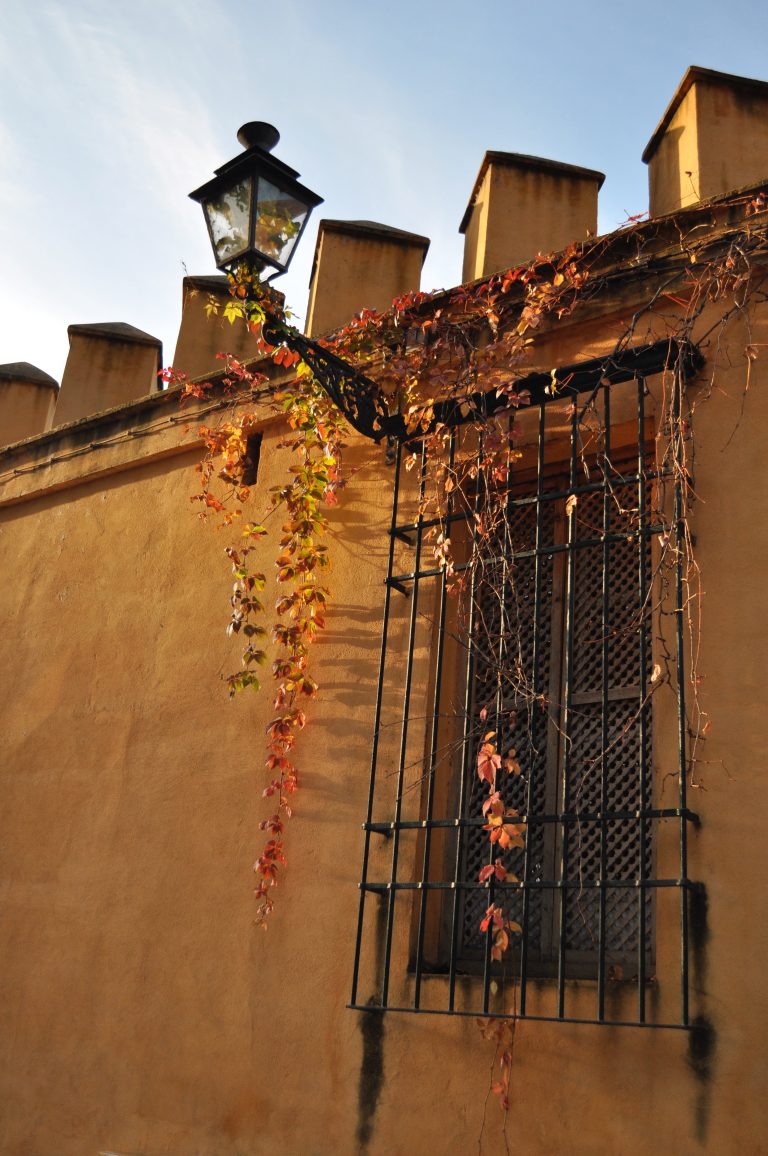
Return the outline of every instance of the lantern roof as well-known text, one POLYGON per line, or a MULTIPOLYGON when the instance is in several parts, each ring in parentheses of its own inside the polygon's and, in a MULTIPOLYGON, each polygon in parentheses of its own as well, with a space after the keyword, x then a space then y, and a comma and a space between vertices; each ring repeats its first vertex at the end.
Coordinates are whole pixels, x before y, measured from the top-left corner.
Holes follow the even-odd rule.
POLYGON ((295 184, 294 189, 313 208, 322 203, 323 198, 299 183, 299 172, 271 154, 270 150, 278 143, 280 134, 274 127, 264 122, 248 122, 238 130, 238 140, 246 146, 244 151, 217 168, 212 179, 189 194, 192 199, 199 202, 216 194, 235 177, 248 175, 255 171, 266 177, 286 178, 295 184))

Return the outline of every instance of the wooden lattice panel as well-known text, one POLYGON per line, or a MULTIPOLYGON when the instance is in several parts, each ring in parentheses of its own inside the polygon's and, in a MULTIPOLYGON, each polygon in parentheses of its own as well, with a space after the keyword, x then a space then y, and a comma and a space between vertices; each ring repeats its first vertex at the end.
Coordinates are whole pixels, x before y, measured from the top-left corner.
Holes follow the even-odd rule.
MULTIPOLYGON (((651 704, 641 704, 639 693, 641 661, 650 675, 650 651, 641 657, 640 629, 650 610, 639 605, 641 553, 639 543, 640 518, 637 486, 617 482, 602 489, 580 496, 575 509, 572 574, 574 615, 572 623, 569 734, 563 732, 568 621, 564 611, 570 571, 565 550, 565 499, 541 500, 541 549, 553 551, 541 557, 539 622, 534 621, 536 503, 511 507, 507 527, 496 535, 493 560, 484 565, 475 598, 479 641, 475 680, 475 743, 471 760, 470 815, 479 813, 484 795, 474 774, 477 745, 483 734, 478 712, 485 708, 501 754, 515 748, 524 774, 499 780, 505 802, 520 811, 543 815, 566 807, 566 765, 568 811, 593 815, 601 809, 604 773, 608 810, 635 810, 651 807, 651 704), (607 550, 608 596, 607 631, 603 632, 604 523, 612 539, 607 550), (603 637, 607 638, 606 746, 603 751, 603 637), (645 785, 641 791, 641 735, 644 743, 645 785), (534 634, 538 641, 538 673, 534 683, 534 634), (548 707, 534 700, 534 684, 544 696, 548 707)), ((645 845, 645 864, 651 863, 651 823, 642 828, 635 818, 605 822, 588 819, 562 824, 530 823, 528 830, 528 882, 557 882, 564 861, 566 882, 576 884, 566 892, 565 949, 583 960, 595 957, 600 939, 600 892, 594 886, 604 869, 608 881, 635 882, 641 875, 641 838, 645 845)), ((607 960, 619 962, 637 952, 639 938, 639 899, 635 888, 607 886, 603 938, 607 960)), ((526 932, 532 964, 556 954, 559 931, 559 903, 552 888, 531 888, 526 932)), ((469 958, 482 952, 485 940, 478 927, 488 901, 487 891, 465 897, 462 923, 464 954, 469 958)), ((475 827, 466 838, 464 879, 474 880, 491 855, 486 833, 475 827)), ((522 922, 523 894, 506 892, 503 903, 511 919, 522 922)), ((505 853, 506 867, 523 879, 525 854, 519 850, 505 853)), ((651 548, 647 539, 641 555, 645 588, 651 585, 651 548)), ((644 911, 646 943, 650 943, 650 902, 646 893, 644 911)))
MULTIPOLYGON (((641 529, 637 485, 613 484, 603 493, 599 491, 582 497, 576 507, 576 542, 592 541, 605 531, 620 538, 609 542, 606 557, 602 543, 575 550, 572 707, 569 732, 569 810, 590 814, 600 810, 604 775, 608 810, 634 810, 651 807, 651 703, 642 703, 639 696, 641 661, 650 675, 650 652, 641 656, 640 628, 650 609, 639 604, 641 554, 637 532, 641 529), (604 709, 602 698, 604 641, 607 645, 607 678, 609 701, 604 709), (608 583, 607 630, 603 632, 603 579, 607 564, 608 583), (644 737, 645 785, 641 791, 641 733, 644 737), (607 725, 603 736, 604 712, 607 725)), ((651 824, 646 825, 643 837, 640 823, 633 819, 607 822, 579 821, 567 827, 565 854, 568 880, 586 886, 567 891, 566 949, 590 954, 596 951, 600 936, 600 891, 588 885, 600 881, 604 854, 605 877, 613 882, 639 880, 641 837, 645 839, 645 863, 651 863, 651 824)), ((607 887, 603 943, 608 957, 628 957, 637 951, 639 937, 638 894, 633 888, 607 887)), ((642 554, 645 588, 651 589, 651 548, 647 539, 642 554)), ((650 901, 645 897, 646 942, 650 942, 650 901)), ((646 489, 646 504, 650 506, 650 491, 646 489)))
MULTIPOLYGON (((484 580, 478 584, 476 617, 481 622, 484 639, 478 651, 475 679, 475 738, 471 762, 470 816, 479 815, 485 794, 475 772, 477 749, 486 725, 478 721, 481 708, 488 710, 487 729, 497 730, 496 747, 506 757, 513 748, 523 771, 520 777, 500 775, 498 782, 505 804, 521 812, 546 812, 550 733, 547 712, 534 698, 534 655, 536 568, 533 552, 536 544, 536 505, 532 503, 509 508, 506 529, 495 537, 494 547, 498 561, 485 569, 484 580), (498 590, 504 589, 503 609, 498 590)), ((553 554, 540 556, 540 609, 537 686, 549 687, 552 642, 553 554)), ((463 917, 464 954, 470 955, 482 952, 485 938, 478 929, 488 901, 487 892, 473 892, 465 898, 463 917)), ((473 881, 491 857, 487 832, 475 827, 467 833, 464 877, 473 881)), ((546 874, 546 831, 543 825, 531 827, 528 837, 528 880, 542 881, 546 874)), ((529 942, 536 953, 541 941, 545 892, 531 890, 528 915, 529 942)), ((553 546, 555 535, 555 509, 550 502, 541 507, 541 550, 553 546)), ((518 849, 505 852, 505 866, 522 880, 524 873, 524 852, 518 849)), ((506 892, 505 905, 511 919, 522 922, 523 894, 506 892)))

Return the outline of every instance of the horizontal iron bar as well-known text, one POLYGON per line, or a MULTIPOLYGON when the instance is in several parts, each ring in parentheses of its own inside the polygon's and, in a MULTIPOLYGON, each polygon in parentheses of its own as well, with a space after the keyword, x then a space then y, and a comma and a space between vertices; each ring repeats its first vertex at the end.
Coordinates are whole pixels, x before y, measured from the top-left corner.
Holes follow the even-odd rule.
MULTIPOLYGON (((628 820, 655 820, 684 818, 696 824, 700 822, 698 814, 687 808, 673 808, 657 809, 630 809, 610 811, 572 812, 563 812, 536 814, 518 814, 509 817, 511 822, 521 825, 531 825, 539 823, 568 823, 628 820)), ((402 820, 398 823, 393 821, 362 823, 362 829, 374 832, 383 833, 397 829, 404 830, 409 829, 473 827, 485 826, 486 819, 480 816, 473 818, 436 819, 426 820, 402 820)))
MULTIPOLYGON (((428 578, 441 576, 444 571, 440 568, 432 568, 428 570, 422 570, 415 572, 406 573, 384 579, 383 584, 388 585, 398 590, 402 593, 407 594, 408 590, 404 583, 412 582, 428 578)), ((463 572, 469 568, 469 564, 460 564, 453 567, 455 573, 463 572)))
POLYGON ((404 576, 404 578, 389 578, 383 580, 385 585, 388 585, 407 597, 411 593, 405 583, 405 578, 408 576, 404 576))
MULTIPOLYGON (((602 477, 599 481, 588 483, 568 489, 545 491, 540 494, 534 493, 529 496, 518 498, 511 497, 508 504, 510 509, 518 509, 546 502, 566 499, 573 495, 579 496, 592 493, 601 493, 606 487, 606 481, 602 477)), ((412 545, 415 543, 407 536, 418 529, 423 530, 454 523, 468 521, 467 511, 462 510, 458 512, 416 522, 407 522, 399 524, 386 532, 412 545)), ((671 469, 647 471, 642 475, 634 473, 612 478, 608 489, 623 486, 635 485, 642 480, 652 481, 670 477, 674 474, 671 469)))
MULTIPOLYGON (((485 568, 495 563, 504 563, 511 564, 518 560, 540 557, 552 557, 556 555, 600 546, 606 543, 634 543, 642 537, 648 538, 666 532, 670 529, 662 524, 658 524, 629 532, 603 535, 587 539, 580 539, 570 543, 556 543, 538 550, 523 550, 505 555, 490 555, 482 560, 485 568)), ((398 588, 397 584, 441 575, 442 569, 434 567, 416 572, 408 572, 397 575, 383 581, 398 588)), ((469 568, 473 563, 454 564, 454 572, 459 573, 469 568)))
MULTIPOLYGON (((703 885, 688 879, 607 879, 603 880, 578 878, 573 880, 501 882, 494 880, 495 889, 521 891, 530 890, 563 891, 578 890, 619 889, 661 889, 668 888, 683 889, 700 893, 703 885)), ((358 883, 358 890, 383 894, 400 891, 462 891, 488 890, 490 881, 482 883, 475 881, 406 881, 381 883, 358 883)))
MULTIPOLYGON (((506 1013, 482 1012, 478 1010, 467 1010, 402 1006, 382 1006, 358 1003, 345 1005, 351 1010, 379 1013, 392 1012, 431 1015, 450 1015, 486 1019, 514 1019, 544 1022, 551 1022, 599 1026, 687 1031, 694 1030, 694 1025, 664 1022, 660 1023, 645 1021, 576 1018, 567 1016, 513 1015, 506 1013)), ((434 977, 437 981, 446 978, 441 974, 434 977)), ((426 973, 423 978, 427 980, 433 978, 426 973)), ((621 985, 626 986, 626 981, 620 981, 621 985)))

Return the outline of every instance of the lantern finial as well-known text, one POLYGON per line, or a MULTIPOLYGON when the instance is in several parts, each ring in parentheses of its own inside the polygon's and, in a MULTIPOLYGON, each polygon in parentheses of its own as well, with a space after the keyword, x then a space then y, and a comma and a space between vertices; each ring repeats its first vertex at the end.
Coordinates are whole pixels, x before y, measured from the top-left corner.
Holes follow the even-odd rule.
POLYGON ((259 147, 268 153, 276 146, 280 139, 280 133, 274 126, 266 122, 256 121, 246 122, 238 131, 237 139, 245 149, 259 147))

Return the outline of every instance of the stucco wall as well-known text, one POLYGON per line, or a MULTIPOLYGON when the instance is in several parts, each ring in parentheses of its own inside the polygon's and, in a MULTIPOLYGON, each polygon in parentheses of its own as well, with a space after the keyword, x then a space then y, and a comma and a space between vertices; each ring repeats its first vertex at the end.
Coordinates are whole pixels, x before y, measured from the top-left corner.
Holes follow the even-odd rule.
POLYGON ((325 227, 327 223, 322 221, 315 256, 307 309, 306 333, 311 336, 327 334, 349 323, 356 314, 365 309, 386 310, 394 298, 408 292, 419 291, 421 271, 428 240, 416 237, 408 241, 408 234, 401 234, 399 239, 391 238, 394 231, 374 225, 368 228, 350 222, 349 228, 325 227))
MULTIPOLYGON (((24 451, 41 469, 15 479, 4 492, 31 500, 0 508, 4 630, 0 636, 2 745, 0 970, 4 1024, 0 1040, 0 1151, 9 1156, 110 1152, 151 1156, 372 1153, 383 1156, 504 1152, 503 1116, 488 1093, 492 1053, 471 1019, 348 1011, 382 602, 390 474, 381 449, 354 442, 347 463, 359 468, 331 522, 333 611, 314 658, 321 689, 297 752, 303 784, 288 838, 289 861, 268 933, 254 928, 250 869, 259 844, 264 727, 271 713, 267 695, 229 701, 221 676, 236 664, 237 642, 224 638, 230 582, 222 532, 199 524, 188 498, 196 485, 193 416, 148 438, 120 440, 119 418, 112 419, 113 444, 46 469, 44 447, 24 451)), ((699 687, 713 724, 691 804, 703 817, 692 843, 690 873, 708 886, 708 922, 696 927, 693 1010, 711 1022, 711 1052, 697 1056, 684 1032, 521 1022, 517 1032, 508 1135, 511 1149, 533 1156, 630 1156, 659 1152, 758 1155, 766 1150, 765 876, 768 871, 763 764, 767 728, 762 708, 768 628, 761 606, 768 544, 761 500, 766 398, 759 364, 742 414, 744 332, 734 327, 720 352, 720 389, 699 407, 695 428, 697 505, 693 521, 705 592, 699 687)), ((266 423, 255 509, 287 465, 278 426, 266 423)), ((559 359, 593 355, 601 344, 596 329, 564 332, 559 359)), ((154 402, 157 427, 171 399, 154 402)), ((661 778, 675 771, 660 757, 661 778)))
POLYGON ((57 398, 56 389, 46 385, 39 385, 22 380, 6 380, 0 380, 0 444, 5 445, 33 436, 48 429, 51 424, 57 398))

